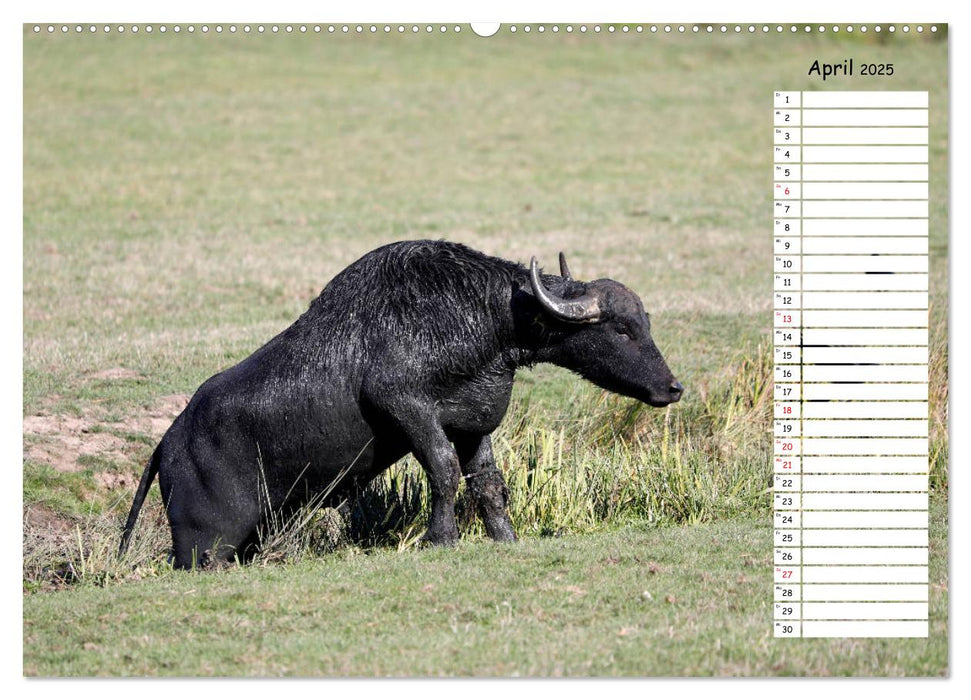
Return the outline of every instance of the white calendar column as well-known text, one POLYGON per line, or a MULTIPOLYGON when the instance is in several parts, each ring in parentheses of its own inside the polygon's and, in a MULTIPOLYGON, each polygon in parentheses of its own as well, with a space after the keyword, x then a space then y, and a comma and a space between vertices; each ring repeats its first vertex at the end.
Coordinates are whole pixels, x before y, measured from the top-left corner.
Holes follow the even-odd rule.
POLYGON ((777 92, 774 97, 773 127, 774 155, 773 174, 774 210, 774 369, 775 377, 774 456, 774 635, 780 637, 801 637, 801 498, 800 491, 801 469, 801 338, 800 315, 801 304, 800 263, 800 92, 777 92))
MULTIPOLYGON (((928 106, 927 92, 866 92, 804 92, 798 97, 800 162, 798 210, 800 221, 798 256, 798 295, 800 368, 798 413, 800 425, 799 630, 793 637, 926 637, 928 632, 928 414, 927 391, 928 337, 928 106)), ((777 195, 775 227, 776 379, 778 383, 786 329, 779 326, 780 264, 792 248, 781 250, 779 199, 777 195)), ((796 387, 785 381, 776 388, 776 417, 787 409, 796 387)), ((780 496, 777 454, 777 510, 780 496)), ((779 190, 777 150, 775 187, 779 190)))

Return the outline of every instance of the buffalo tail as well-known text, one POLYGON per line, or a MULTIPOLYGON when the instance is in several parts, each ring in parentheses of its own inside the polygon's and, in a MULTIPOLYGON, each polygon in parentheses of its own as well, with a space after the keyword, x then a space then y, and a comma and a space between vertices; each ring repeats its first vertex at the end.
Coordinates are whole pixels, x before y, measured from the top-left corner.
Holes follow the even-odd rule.
POLYGON ((140 511, 150 487, 159 470, 159 458, 160 450, 156 449, 140 480, 121 538, 118 553, 119 557, 124 555, 128 548, 134 527, 140 511))

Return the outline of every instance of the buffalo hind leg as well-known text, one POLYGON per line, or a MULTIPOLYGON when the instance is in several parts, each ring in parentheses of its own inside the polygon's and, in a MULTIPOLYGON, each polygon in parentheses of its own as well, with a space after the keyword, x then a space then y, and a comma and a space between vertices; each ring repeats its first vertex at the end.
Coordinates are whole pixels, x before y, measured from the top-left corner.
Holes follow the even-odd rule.
POLYGON ((455 443, 463 475, 471 492, 489 537, 497 541, 515 541, 516 537, 508 512, 509 493, 503 477, 495 462, 491 444, 491 436, 485 435, 458 439, 455 443))

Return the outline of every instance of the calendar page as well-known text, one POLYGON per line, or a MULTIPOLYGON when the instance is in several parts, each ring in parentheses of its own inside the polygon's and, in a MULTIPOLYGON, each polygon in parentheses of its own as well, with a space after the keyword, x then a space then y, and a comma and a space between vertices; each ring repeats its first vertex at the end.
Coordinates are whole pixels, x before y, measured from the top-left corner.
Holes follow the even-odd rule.
POLYGON ((30 21, 23 25, 23 675, 42 677, 943 677, 949 667, 949 268, 949 193, 951 108, 947 22, 429 22, 98 22, 30 21))

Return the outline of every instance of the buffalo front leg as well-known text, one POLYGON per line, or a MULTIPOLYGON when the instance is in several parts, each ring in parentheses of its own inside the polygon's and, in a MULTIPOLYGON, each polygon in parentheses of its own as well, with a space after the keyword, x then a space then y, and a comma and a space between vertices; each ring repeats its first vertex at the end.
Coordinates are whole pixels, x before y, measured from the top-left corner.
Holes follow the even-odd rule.
POLYGON ((509 493, 503 477, 496 465, 491 444, 491 436, 485 435, 455 441, 462 472, 473 497, 489 538, 498 541, 515 541, 516 536, 508 514, 509 493))
POLYGON ((459 537, 455 514, 455 501, 460 478, 459 460, 455 450, 437 420, 424 420, 417 417, 410 421, 402 420, 400 424, 411 442, 413 453, 423 468, 429 480, 431 496, 431 512, 427 530, 422 541, 436 545, 453 545, 458 541, 459 537))

